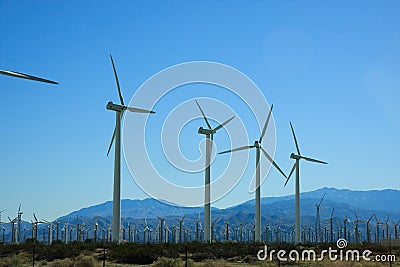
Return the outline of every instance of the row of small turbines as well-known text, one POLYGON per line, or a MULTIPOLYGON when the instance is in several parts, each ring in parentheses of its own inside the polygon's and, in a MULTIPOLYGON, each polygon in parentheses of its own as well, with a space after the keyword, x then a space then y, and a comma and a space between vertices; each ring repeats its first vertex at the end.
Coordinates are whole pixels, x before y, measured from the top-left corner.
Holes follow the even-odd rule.
MULTIPOLYGON (((316 225, 304 225, 301 230, 302 242, 319 243, 333 242, 337 239, 342 238, 354 243, 378 243, 383 239, 400 239, 399 228, 400 220, 389 223, 389 214, 385 221, 380 221, 376 215, 372 214, 367 221, 359 218, 354 210, 354 219, 350 220, 345 213, 344 218, 333 217, 333 208, 329 218, 321 220, 318 216, 319 209, 317 209, 316 225)), ((97 217, 94 224, 85 222, 77 217, 74 224, 69 220, 63 223, 58 221, 50 222, 43 220, 38 220, 34 213, 31 222, 31 228, 26 227, 26 223, 21 229, 22 213, 19 206, 16 219, 9 218, 11 234, 9 242, 18 243, 31 239, 50 244, 56 240, 66 243, 76 241, 81 242, 85 241, 98 242, 112 242, 112 223, 100 226, 97 217), (41 230, 38 225, 42 225, 41 230)), ((124 223, 119 231, 124 242, 149 243, 175 243, 195 241, 203 242, 205 230, 202 226, 199 213, 199 218, 185 226, 185 216, 178 218, 158 217, 155 223, 153 218, 150 223, 145 219, 143 224, 124 223)), ((235 223, 229 222, 229 218, 223 218, 219 217, 211 223, 211 241, 256 242, 256 222, 250 223, 235 223)), ((268 242, 295 242, 295 228, 288 224, 280 224, 272 225, 266 224, 261 230, 261 241, 268 242)), ((4 223, 0 223, 0 241, 6 243, 4 223)), ((320 208, 323 198, 316 206, 320 208)))

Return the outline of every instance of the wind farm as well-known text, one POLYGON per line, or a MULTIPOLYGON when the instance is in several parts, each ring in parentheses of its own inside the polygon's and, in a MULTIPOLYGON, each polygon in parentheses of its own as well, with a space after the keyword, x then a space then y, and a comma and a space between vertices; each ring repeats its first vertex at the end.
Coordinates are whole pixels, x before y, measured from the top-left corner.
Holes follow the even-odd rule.
POLYGON ((397 266, 400 260, 400 188, 397 157, 399 149, 400 111, 397 101, 400 97, 398 31, 400 4, 393 2, 364 2, 358 0, 349 4, 309 2, 300 3, 236 2, 228 4, 205 2, 180 3, 176 2, 68 3, 4 1, 0 5, 1 33, 0 56, 1 129, 0 194, 0 267, 19 266, 88 266, 321 266, 397 266))

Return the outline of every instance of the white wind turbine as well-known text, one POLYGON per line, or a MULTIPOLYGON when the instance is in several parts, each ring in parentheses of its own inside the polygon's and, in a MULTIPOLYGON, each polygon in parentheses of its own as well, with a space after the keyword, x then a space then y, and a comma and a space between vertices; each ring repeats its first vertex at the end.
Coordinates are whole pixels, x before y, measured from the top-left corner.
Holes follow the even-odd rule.
POLYGON ((320 204, 315 204, 316 208, 316 237, 315 237, 317 242, 322 242, 321 230, 320 223, 320 207, 324 198, 326 194, 325 192, 324 194, 319 203, 320 204))
POLYGON ((286 181, 285 185, 285 187, 288 182, 295 168, 296 170, 295 192, 296 206, 296 210, 295 231, 295 242, 296 244, 300 243, 300 189, 300 184, 299 180, 300 174, 299 167, 300 169, 300 164, 299 164, 301 159, 304 159, 308 161, 324 164, 328 164, 327 163, 322 161, 302 156, 300 152, 298 144, 293 128, 292 124, 290 121, 291 130, 293 135, 296 148, 298 154, 297 155, 293 153, 289 157, 296 160, 294 164, 286 181))
POLYGON ((108 155, 110 151, 112 145, 115 137, 115 142, 114 175, 113 203, 112 228, 112 241, 119 243, 121 242, 120 234, 121 214, 121 209, 120 205, 121 200, 120 195, 120 184, 121 180, 120 176, 121 154, 121 122, 124 111, 128 110, 128 111, 132 112, 143 113, 156 113, 153 111, 147 110, 125 106, 124 100, 121 91, 117 74, 113 59, 111 55, 110 56, 115 77, 120 100, 121 104, 115 104, 111 101, 107 104, 106 108, 109 110, 115 111, 116 115, 116 123, 114 131, 107 154, 108 155))
POLYGON ((283 171, 280 168, 272 158, 267 152, 266 150, 262 148, 261 143, 264 136, 266 132, 267 127, 272 111, 273 106, 272 104, 269 112, 261 134, 259 140, 256 140, 253 145, 244 146, 230 150, 224 151, 217 154, 229 153, 237 151, 249 149, 256 148, 256 177, 255 206, 255 242, 260 242, 261 238, 261 202, 260 197, 261 199, 260 192, 260 166, 259 162, 260 158, 260 149, 265 156, 282 175, 287 178, 283 171))
POLYGON ((0 70, 0 74, 1 74, 14 77, 26 79, 42 82, 47 83, 54 84, 58 84, 57 82, 53 81, 38 77, 30 75, 17 72, 13 71, 10 71, 0 70))
POLYGON ((197 100, 195 101, 207 125, 207 129, 200 127, 198 131, 199 134, 204 134, 206 138, 206 147, 205 180, 205 192, 204 215, 204 242, 211 242, 211 208, 210 203, 211 199, 210 192, 210 172, 211 168, 210 168, 212 148, 213 136, 217 131, 223 127, 235 117, 233 116, 224 122, 213 129, 208 121, 206 116, 202 109, 197 100))

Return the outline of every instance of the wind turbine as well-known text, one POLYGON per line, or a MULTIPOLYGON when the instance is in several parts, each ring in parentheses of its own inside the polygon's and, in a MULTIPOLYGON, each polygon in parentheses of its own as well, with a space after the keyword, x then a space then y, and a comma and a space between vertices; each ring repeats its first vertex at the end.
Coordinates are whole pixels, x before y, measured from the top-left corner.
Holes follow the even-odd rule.
POLYGON ((11 238, 11 242, 13 243, 17 242, 16 239, 16 233, 15 224, 17 220, 17 218, 14 218, 12 221, 10 217, 7 218, 9 219, 11 226, 11 234, 12 232, 11 238))
POLYGON ((120 104, 115 104, 111 101, 107 104, 106 108, 109 110, 115 111, 116 115, 116 123, 114 131, 107 154, 107 157, 110 151, 112 145, 115 137, 115 147, 114 170, 114 178, 113 201, 112 231, 112 241, 117 243, 121 242, 120 234, 121 220, 121 202, 120 191, 121 187, 120 183, 121 181, 120 172, 121 162, 120 164, 121 156, 121 122, 124 111, 128 110, 128 111, 132 112, 143 113, 156 113, 153 111, 147 110, 125 106, 124 100, 121 91, 117 74, 113 59, 110 54, 110 57, 115 77, 120 100, 120 104))
POLYGON ((60 222, 58 221, 56 221, 56 239, 58 242, 59 238, 59 228, 60 222))
POLYGON ((367 243, 371 243, 371 230, 369 224, 374 215, 375 214, 371 215, 369 219, 367 221, 363 221, 366 223, 366 230, 367 238, 366 236, 367 242, 367 243))
POLYGON ((94 227, 93 233, 94 237, 94 242, 97 243, 97 234, 99 225, 98 222, 98 217, 96 217, 94 227))
POLYGON ((320 204, 315 204, 316 208, 316 239, 317 243, 318 241, 320 242, 322 241, 321 238, 320 220, 320 207, 324 198, 326 194, 325 192, 324 194, 319 203, 320 204))
POLYGON ((380 234, 379 225, 381 224, 378 219, 375 213, 374 215, 375 219, 376 233, 375 239, 375 243, 379 243, 380 234))
POLYGON ((213 136, 217 131, 223 127, 232 120, 234 116, 230 118, 218 126, 213 129, 208 121, 206 116, 202 109, 197 100, 195 101, 207 125, 207 129, 200 127, 198 131, 199 134, 204 134, 206 139, 206 147, 205 180, 205 192, 204 215, 204 239, 207 243, 211 241, 211 207, 210 200, 211 202, 210 189, 210 169, 213 136))
POLYGON ((389 239, 389 226, 388 222, 390 217, 390 213, 387 217, 385 224, 384 222, 386 234, 386 239, 389 239))
POLYGON ((268 153, 261 147, 262 140, 266 132, 267 127, 272 111, 273 106, 272 104, 269 112, 261 134, 259 140, 256 140, 253 145, 249 145, 225 151, 218 153, 219 154, 230 153, 247 149, 256 148, 256 179, 255 204, 255 242, 260 242, 261 234, 261 208, 260 185, 260 166, 259 162, 260 158, 260 149, 264 155, 282 175, 286 178, 288 178, 268 153))
POLYGON ((35 220, 36 221, 32 223, 36 226, 34 227, 35 229, 35 233, 34 237, 38 242, 38 224, 42 224, 46 222, 42 221, 39 221, 36 216, 34 212, 33 215, 35 220))
POLYGON ((389 226, 388 222, 390 217, 390 213, 387 217, 387 220, 384 222, 380 222, 377 217, 378 216, 374 215, 376 220, 376 224, 377 240, 379 244, 379 234, 380 236, 379 229, 379 225, 385 226, 385 227, 382 231, 382 239, 384 239, 385 237, 385 232, 386 230, 386 239, 390 238, 389 237, 388 231, 389 226))
MULTIPOLYGON (((143 242, 146 243, 146 231, 147 233, 150 229, 148 226, 146 217, 144 221, 145 221, 145 223, 143 229, 143 242)), ((150 242, 149 239, 148 237, 148 242, 150 242)))
POLYGON ((300 164, 299 164, 301 159, 304 159, 308 161, 324 164, 328 164, 327 163, 322 161, 302 156, 300 152, 297 140, 294 131, 293 127, 291 121, 290 123, 291 129, 294 139, 296 147, 297 152, 298 154, 297 155, 293 153, 289 157, 296 160, 292 168, 285 184, 285 187, 288 182, 295 168, 296 170, 295 192, 296 206, 296 211, 295 232, 295 242, 296 244, 300 243, 300 189, 300 181, 299 183, 300 175, 300 164))
MULTIPOLYGON (((1 220, 1 213, 2 213, 7 210, 3 210, 1 211, 0 212, 0 225, 4 224, 3 223, 1 220)), ((4 242, 4 241, 3 240, 3 242, 4 242)))
POLYGON ((157 216, 159 220, 159 227, 158 231, 159 229, 158 235, 159 243, 163 243, 163 234, 165 226, 165 217, 161 217, 157 216))
POLYGON ((0 213, 0 224, 1 222, 1 213, 2 213, 7 210, 1 210, 0 213))
POLYGON ((184 216, 180 219, 176 219, 179 223, 179 241, 181 244, 182 240, 182 235, 183 225, 186 214, 184 214, 184 216))
POLYGON ((3 222, 1 220, 1 213, 7 210, 3 210, 1 211, 0 212, 0 225, 2 228, 0 229, 3 229, 2 242, 3 244, 4 242, 4 233, 5 229, 3 225, 3 222))
POLYGON ((329 218, 322 220, 325 221, 329 221, 330 227, 330 242, 333 242, 333 218, 334 208, 332 208, 331 214, 329 218))
POLYGON ((398 232, 398 226, 400 222, 400 218, 397 222, 398 223, 394 222, 393 221, 394 227, 394 229, 395 239, 399 239, 398 232))
POLYGON ((201 227, 200 218, 200 213, 198 214, 198 218, 199 219, 195 220, 196 233, 195 238, 196 236, 195 240, 199 242, 200 240, 200 232, 199 232, 201 227))
POLYGON ((1 223, 0 227, 1 225, 2 235, 2 243, 6 242, 5 241, 5 228, 1 223))
POLYGON ((217 221, 217 220, 221 219, 218 217, 212 221, 211 226, 211 241, 216 240, 216 228, 215 224, 217 221))
POLYGON ((14 77, 26 79, 42 82, 47 83, 54 84, 58 84, 57 82, 53 81, 38 77, 26 74, 13 71, 10 71, 0 70, 0 74, 1 74, 14 77))
POLYGON ((351 222, 347 217, 346 213, 344 213, 345 216, 343 220, 343 237, 344 239, 348 239, 347 236, 347 223, 350 222, 351 222))
POLYGON ((22 216, 23 212, 21 212, 21 204, 20 204, 18 209, 17 216, 17 230, 16 241, 18 244, 21 240, 21 224, 22 216))
POLYGON ((359 220, 357 214, 355 210, 354 209, 355 218, 354 222, 355 226, 355 242, 356 244, 360 243, 359 229, 358 224, 358 223, 363 221, 359 220))
POLYGON ((53 223, 46 220, 42 219, 44 222, 48 224, 48 244, 51 245, 53 241, 53 223))

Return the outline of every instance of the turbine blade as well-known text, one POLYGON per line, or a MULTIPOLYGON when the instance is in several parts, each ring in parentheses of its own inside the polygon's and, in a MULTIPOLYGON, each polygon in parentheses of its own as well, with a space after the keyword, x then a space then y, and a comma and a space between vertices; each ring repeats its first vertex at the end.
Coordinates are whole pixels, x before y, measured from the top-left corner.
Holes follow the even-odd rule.
POLYGON ((330 218, 333 218, 334 208, 332 208, 332 210, 330 218))
POLYGON ((324 198, 326 194, 325 192, 319 204, 320 205, 321 205, 324 198))
POLYGON ((296 147, 298 154, 299 155, 301 155, 298 144, 295 134, 291 121, 290 123, 291 129, 294 139, 296 147))
POLYGON ((300 156, 301 158, 311 162, 314 162, 324 164, 329 164, 323 161, 318 160, 306 157, 300 156))
POLYGON ((286 186, 290 178, 296 167, 296 163, 295 162, 292 168, 286 181, 284 186, 286 186))
POLYGON ((214 131, 217 131, 226 125, 232 120, 236 117, 234 116, 231 117, 216 127, 215 127, 214 131))
POLYGON ((113 142, 115 138, 116 132, 116 128, 114 128, 114 130, 110 144, 107 152, 107 156, 108 156, 110 151, 113 144, 113 142))
POLYGON ((358 217, 356 211, 354 210, 355 217, 358 222, 358 217))
POLYGON ((261 143, 266 131, 269 120, 272 112, 273 106, 272 104, 269 112, 265 123, 261 134, 259 139, 259 143, 261 143))
POLYGON ((200 111, 201 112, 204 119, 207 125, 210 130, 212 129, 210 124, 209 123, 205 115, 205 114, 202 109, 197 100, 195 100, 196 103, 200 111))
POLYGON ((223 127, 228 123, 236 117, 234 116, 233 116, 227 120, 215 128, 214 131, 217 131, 223 127))
POLYGON ((1 74, 14 77, 20 78, 37 81, 47 83, 54 84, 58 84, 58 82, 53 81, 38 77, 30 75, 17 72, 12 71, 8 71, 0 70, 0 74, 1 74))
POLYGON ((371 215, 367 222, 369 223, 369 222, 372 218, 374 215, 375 214, 371 215))
POLYGON ((36 223, 38 221, 36 216, 34 212, 33 215, 35 219, 36 223))
POLYGON ((111 54, 110 53, 110 58, 111 60, 114 73, 115 77, 118 90, 120 100, 122 105, 124 106, 124 102, 123 97, 121 91, 119 82, 116 70, 113 59, 111 54))
POLYGON ((274 166, 287 180, 287 177, 281 169, 277 164, 269 155, 262 147, 260 147, 262 151, 267 158, 274 166))
POLYGON ((149 113, 154 114, 155 112, 151 110, 148 110, 136 108, 130 107, 126 107, 126 109, 132 112, 139 113, 149 113))
POLYGON ((237 148, 231 150, 227 150, 222 152, 217 153, 219 154, 222 154, 229 153, 242 150, 253 148, 255 146, 245 146, 237 148))

